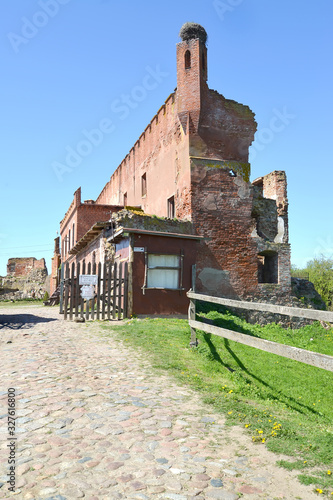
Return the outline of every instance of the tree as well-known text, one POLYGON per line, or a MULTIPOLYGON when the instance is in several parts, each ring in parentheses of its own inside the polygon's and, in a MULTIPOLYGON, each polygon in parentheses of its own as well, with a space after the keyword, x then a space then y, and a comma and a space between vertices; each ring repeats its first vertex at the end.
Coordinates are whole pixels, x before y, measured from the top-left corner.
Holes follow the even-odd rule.
POLYGON ((309 274, 309 279, 314 285, 319 294, 320 294, 327 305, 328 309, 333 310, 333 258, 326 258, 322 255, 321 257, 315 258, 307 263, 306 270, 309 274))

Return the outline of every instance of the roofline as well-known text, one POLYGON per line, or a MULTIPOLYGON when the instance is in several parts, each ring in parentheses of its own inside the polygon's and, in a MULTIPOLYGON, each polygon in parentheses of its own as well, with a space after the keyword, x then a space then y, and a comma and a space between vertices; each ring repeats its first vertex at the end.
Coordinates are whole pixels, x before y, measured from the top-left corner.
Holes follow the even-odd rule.
POLYGON ((110 221, 106 221, 102 222, 98 222, 93 225, 85 234, 75 245, 75 246, 70 249, 68 253, 71 255, 76 255, 85 247, 98 236, 103 229, 109 225, 110 225, 110 221))
POLYGON ((128 233, 148 235, 157 236, 171 237, 181 239, 181 238, 185 239, 202 240, 205 238, 202 236, 187 234, 156 231, 153 231, 141 229, 133 228, 127 228, 123 227, 107 239, 107 241, 112 241, 120 236, 124 233, 128 233))

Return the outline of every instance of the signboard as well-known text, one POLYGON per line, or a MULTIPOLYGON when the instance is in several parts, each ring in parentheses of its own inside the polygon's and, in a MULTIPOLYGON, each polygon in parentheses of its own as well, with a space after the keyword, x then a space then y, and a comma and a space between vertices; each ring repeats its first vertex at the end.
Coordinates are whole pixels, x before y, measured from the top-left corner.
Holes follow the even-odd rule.
POLYGON ((79 275, 79 285, 96 285, 98 281, 98 275, 79 275))
POLYGON ((95 295, 94 285, 83 285, 81 288, 81 297, 88 300, 93 299, 95 295))
POLYGON ((134 247, 134 252, 143 252, 145 251, 144 247, 134 247))

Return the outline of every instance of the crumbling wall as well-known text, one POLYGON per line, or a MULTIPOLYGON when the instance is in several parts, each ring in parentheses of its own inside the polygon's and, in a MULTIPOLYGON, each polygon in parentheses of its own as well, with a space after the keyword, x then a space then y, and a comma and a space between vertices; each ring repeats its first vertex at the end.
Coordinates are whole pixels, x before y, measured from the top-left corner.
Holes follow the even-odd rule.
POLYGON ((0 301, 9 300, 32 299, 30 298, 38 299, 42 299, 46 291, 49 293, 49 282, 46 269, 32 269, 29 273, 24 276, 16 276, 12 275, 6 277, 0 278, 0 301))
POLYGON ((242 171, 245 167, 240 164, 207 160, 192 159, 191 169, 192 179, 192 202, 193 208, 192 219, 197 233, 205 238, 199 245, 197 257, 197 290, 212 295, 232 297, 241 297, 247 293, 252 293, 257 290, 257 252, 256 245, 251 237, 252 221, 252 192, 250 184, 244 180, 241 174, 237 174, 236 170, 242 171))
POLYGON ((7 265, 7 276, 12 276, 21 277, 28 276, 30 272, 34 269, 39 269, 45 271, 47 276, 47 270, 46 266, 45 259, 43 258, 39 260, 33 257, 27 258, 9 258, 7 265))
POLYGON ((149 215, 143 212, 132 210, 128 210, 124 209, 112 215, 112 220, 114 224, 114 231, 116 231, 118 227, 128 228, 132 228, 170 233, 185 234, 194 234, 193 224, 188 221, 184 221, 149 215))

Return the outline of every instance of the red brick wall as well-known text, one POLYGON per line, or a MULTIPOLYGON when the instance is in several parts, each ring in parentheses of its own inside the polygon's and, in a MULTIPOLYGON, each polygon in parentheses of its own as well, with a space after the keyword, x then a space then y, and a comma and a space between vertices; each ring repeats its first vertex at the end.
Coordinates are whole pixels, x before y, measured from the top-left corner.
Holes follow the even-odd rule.
POLYGON ((103 189, 95 203, 124 204, 124 194, 127 193, 127 206, 140 206, 147 213, 162 216, 167 216, 167 201, 170 197, 175 196, 176 216, 181 217, 190 217, 190 212, 183 202, 182 196, 188 188, 190 183, 188 151, 188 138, 182 134, 181 128, 175 111, 174 94, 171 95, 141 135, 139 139, 112 176, 110 180, 103 189), (146 174, 147 188, 147 194, 142 196, 141 186, 142 178, 146 174))
POLYGON ((86 233, 96 222, 101 222, 109 220, 112 212, 119 210, 120 207, 116 207, 108 205, 97 204, 93 201, 89 201, 82 203, 79 196, 80 188, 74 194, 74 199, 70 207, 60 225, 61 249, 62 261, 65 262, 70 256, 69 251, 86 233), (69 235, 70 237, 70 245, 68 245, 69 235))
POLYGON ((197 232, 206 238, 198 247, 197 268, 197 291, 219 295, 238 297, 257 290, 257 249, 251 233, 253 223, 251 215, 252 207, 252 192, 248 183, 243 180, 241 176, 233 177, 229 174, 229 169, 224 166, 223 162, 215 162, 213 166, 205 160, 192 160, 191 171, 192 202, 193 220, 197 232))
POLYGON ((51 266, 50 291, 50 296, 55 291, 59 283, 59 266, 61 265, 60 246, 59 248, 60 241, 60 237, 57 237, 55 240, 54 254, 52 258, 51 266))
POLYGON ((9 258, 7 266, 7 275, 11 275, 21 277, 28 275, 33 269, 46 269, 45 259, 43 258, 39 260, 33 257, 28 258, 9 258))
POLYGON ((289 229, 288 214, 287 182, 286 173, 283 171, 275 171, 263 177, 263 197, 271 199, 276 200, 278 216, 282 218, 284 222, 284 228, 283 243, 288 243, 289 239, 289 234, 288 227, 289 229))

